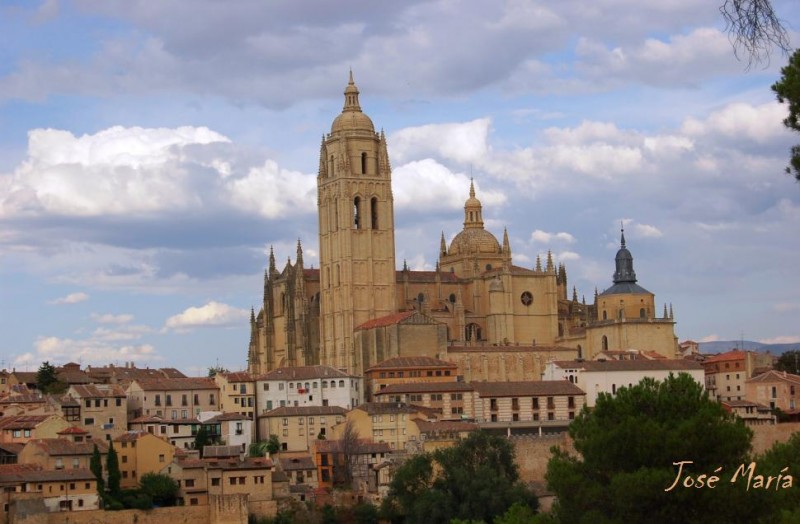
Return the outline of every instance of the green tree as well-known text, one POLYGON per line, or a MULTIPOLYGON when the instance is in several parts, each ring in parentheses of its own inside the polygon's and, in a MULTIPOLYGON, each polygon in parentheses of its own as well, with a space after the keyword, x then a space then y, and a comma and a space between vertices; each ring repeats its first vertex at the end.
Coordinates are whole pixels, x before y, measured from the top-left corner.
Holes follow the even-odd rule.
POLYGON ((96 444, 94 444, 93 451, 90 461, 90 470, 96 479, 97 490, 99 498, 102 501, 105 496, 105 481, 103 475, 102 461, 101 454, 96 444))
POLYGON ((554 510, 560 522, 585 523, 647 522, 660 523, 754 522, 767 511, 760 496, 728 482, 736 467, 747 460, 752 433, 742 422, 725 411, 720 404, 708 398, 702 386, 685 373, 660 382, 647 378, 631 388, 620 388, 615 395, 600 394, 593 410, 584 409, 570 426, 569 433, 580 456, 573 456, 557 448, 548 464, 546 478, 558 501, 554 510), (714 489, 685 488, 681 482, 670 491, 665 491, 674 483, 678 470, 673 463, 690 460, 683 473, 712 475, 718 467, 720 480, 714 489))
POLYGON ((213 378, 216 374, 223 373, 229 373, 229 370, 219 365, 208 367, 208 371, 207 375, 209 378, 213 378))
POLYGON ((46 360, 39 366, 36 377, 36 385, 38 389, 44 393, 54 393, 63 392, 65 384, 58 381, 56 368, 46 360))
POLYGON ((167 475, 149 472, 141 476, 139 483, 141 492, 147 494, 155 505, 162 506, 173 506, 175 505, 179 489, 177 482, 167 475))
POLYGON ((404 517, 404 521, 410 523, 447 523, 455 519, 473 519, 479 521, 490 522, 507 511, 516 502, 530 507, 534 512, 539 507, 535 497, 519 480, 517 467, 514 462, 514 447, 506 438, 478 431, 452 447, 414 456, 396 471, 390 487, 390 492, 382 509, 385 516, 392 518, 404 517))
POLYGON ((271 454, 278 453, 281 449, 281 444, 278 436, 274 434, 270 434, 270 435, 267 441, 266 450, 271 454))
POLYGON ((108 480, 109 495, 114 499, 119 499, 121 492, 120 484, 121 478, 121 474, 119 466, 119 461, 117 453, 114 448, 113 441, 109 441, 109 447, 106 458, 106 469, 108 480))
MULTIPOLYGON (((789 115, 783 121, 784 126, 796 132, 800 132, 800 49, 793 53, 789 59, 788 65, 781 69, 781 79, 772 85, 772 89, 775 93, 779 102, 788 104, 789 115)), ((791 148, 790 165, 786 168, 786 172, 793 175, 800 182, 800 145, 796 145, 791 148)))
POLYGON ((201 458, 203 455, 203 451, 204 447, 211 444, 211 440, 209 436, 208 431, 205 426, 201 426, 197 432, 195 436, 194 445, 194 449, 198 450, 201 458))
MULTIPOLYGON (((797 474, 800 470, 800 432, 795 432, 788 441, 783 443, 779 442, 763 454, 755 459, 758 473, 764 475, 778 476, 785 467, 783 475, 790 474, 794 476, 792 488, 782 488, 770 490, 766 493, 769 505, 780 514, 800 516, 800 500, 797 496, 797 474)), ((789 522, 800 522, 797 518, 789 522)))
POLYGON ((775 370, 780 371, 786 371, 786 372, 800 375, 800 350, 791 350, 783 353, 778 359, 774 367, 775 370))

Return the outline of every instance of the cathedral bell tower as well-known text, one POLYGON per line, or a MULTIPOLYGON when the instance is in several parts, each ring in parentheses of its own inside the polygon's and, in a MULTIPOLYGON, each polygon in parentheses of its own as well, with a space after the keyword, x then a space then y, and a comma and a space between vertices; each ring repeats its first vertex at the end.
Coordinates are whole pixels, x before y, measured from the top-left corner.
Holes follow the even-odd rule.
POLYGON ((353 340, 354 329, 368 320, 395 313, 395 256, 393 199, 391 187, 391 171, 384 132, 376 133, 371 119, 361 111, 358 91, 350 71, 349 82, 344 92, 344 106, 342 112, 332 123, 331 132, 322 138, 318 179, 318 198, 321 304, 320 321, 321 363, 361 373, 360 360, 355 356, 353 340))

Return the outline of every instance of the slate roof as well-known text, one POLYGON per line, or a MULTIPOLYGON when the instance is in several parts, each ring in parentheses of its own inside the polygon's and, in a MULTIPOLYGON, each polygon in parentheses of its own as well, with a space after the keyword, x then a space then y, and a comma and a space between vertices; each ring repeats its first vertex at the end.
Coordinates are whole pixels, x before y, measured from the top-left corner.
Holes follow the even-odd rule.
POLYGON ((634 282, 625 281, 616 283, 601 293, 599 296, 621 294, 648 294, 652 295, 653 293, 645 289, 634 282))
POLYGON ((483 398, 494 397, 511 397, 534 396, 563 395, 575 395, 573 396, 585 395, 584 391, 579 388, 574 384, 566 380, 559 381, 529 381, 507 382, 472 382, 471 384, 474 388, 483 398))

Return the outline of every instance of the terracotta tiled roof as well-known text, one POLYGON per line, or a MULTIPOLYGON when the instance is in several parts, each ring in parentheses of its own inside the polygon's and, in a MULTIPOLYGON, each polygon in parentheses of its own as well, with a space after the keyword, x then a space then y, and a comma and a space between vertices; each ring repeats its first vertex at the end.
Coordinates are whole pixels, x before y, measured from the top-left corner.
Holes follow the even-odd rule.
POLYGON ((264 414, 259 416, 259 418, 266 417, 277 417, 281 416, 285 417, 292 416, 311 416, 334 415, 343 415, 347 413, 347 409, 337 406, 284 406, 269 411, 264 414))
POLYGON ((441 360, 436 358, 424 356, 419 356, 415 357, 396 357, 385 360, 367 369, 367 371, 379 370, 419 368, 440 368, 457 369, 457 365, 453 363, 441 360))
POLYGON ((0 483, 35 482, 47 482, 73 480, 88 481, 92 481, 96 480, 92 472, 87 469, 73 469, 51 470, 45 470, 40 467, 22 467, 32 465, 14 464, 14 468, 10 468, 7 472, 3 469, 10 465, 0 466, 0 483))
POLYGON ((212 424, 225 421, 251 420, 251 417, 246 416, 239 413, 223 413, 213 417, 202 422, 202 424, 212 424))
POLYGON ((195 390, 217 390, 219 389, 213 379, 192 377, 190 378, 149 378, 135 379, 135 381, 144 391, 162 391, 195 390))
POLYGON ((226 379, 229 383, 234 382, 253 382, 256 378, 256 376, 247 372, 241 372, 236 372, 220 373, 220 377, 221 376, 226 379))
POLYGON ((36 439, 32 440, 25 445, 38 447, 50 456, 92 455, 95 443, 97 444, 99 450, 104 451, 108 448, 103 440, 99 440, 96 442, 92 440, 81 442, 74 442, 65 438, 58 438, 54 439, 36 439))
POLYGON ((401 384, 391 384, 375 393, 376 396, 385 395, 411 393, 417 393, 430 392, 434 393, 445 392, 456 392, 473 391, 473 386, 467 383, 453 381, 452 382, 411 383, 401 384))
POLYGON ((312 281, 320 281, 320 274, 319 269, 313 268, 308 269, 304 269, 303 271, 304 279, 312 281))
POLYGON ((88 434, 88 431, 84 430, 84 429, 77 426, 71 426, 57 433, 59 435, 79 435, 88 434))
POLYGON ((705 362, 708 363, 712 363, 730 361, 742 360, 746 359, 747 352, 739 350, 733 350, 731 351, 708 357, 705 362))
POLYGON ((682 371, 703 370, 704 368, 702 364, 691 360, 681 359, 674 360, 670 359, 656 360, 637 359, 633 360, 580 361, 556 361, 553 363, 562 369, 582 369, 588 371, 669 371, 679 372, 682 371))
POLYGON ((0 417, 0 430, 30 429, 34 429, 40 424, 54 415, 18 415, 20 416, 0 417))
POLYGON ((781 371, 771 370, 761 374, 747 380, 746 383, 759 383, 774 382, 778 381, 783 382, 787 382, 793 384, 800 384, 800 375, 796 375, 781 371))
POLYGON ((388 315, 378 318, 370 320, 356 327, 356 330, 365 330, 380 327, 384 327, 400 323, 402 321, 414 315, 416 311, 412 310, 388 315))
POLYGON ((0 443, 0 448, 8 453, 17 455, 24 448, 25 444, 21 443, 0 443))
POLYGON ((482 398, 495 397, 547 396, 548 395, 586 395, 583 391, 574 384, 566 380, 560 381, 530 381, 508 382, 472 382, 471 384, 482 398))
POLYGON ((303 380, 333 378, 351 378, 352 376, 340 370, 330 366, 318 365, 313 366, 303 366, 279 368, 258 377, 257 381, 288 380, 303 380))
POLYGON ((421 419, 415 419, 411 421, 414 422, 422 433, 451 432, 459 432, 474 431, 479 429, 479 425, 474 423, 451 421, 429 421, 421 419))
POLYGON ((237 459, 202 459, 206 464, 209 469, 240 470, 265 469, 271 469, 274 465, 271 459, 260 457, 247 457, 241 460, 237 459))
POLYGON ((309 470, 316 469, 316 467, 311 456, 303 455, 305 456, 280 458, 278 459, 281 469, 284 471, 309 470))
POLYGON ((40 394, 36 393, 26 393, 22 394, 13 394, 8 396, 0 401, 0 404, 40 404, 46 402, 46 398, 40 394))
POLYGON ((135 430, 131 430, 133 431, 128 431, 120 435, 113 439, 116 442, 130 442, 137 441, 138 439, 151 434, 145 431, 135 430))
POLYGON ((99 386, 94 384, 88 385, 72 385, 70 388, 78 398, 82 399, 93 398, 109 398, 126 397, 126 393, 122 387, 117 385, 103 385, 99 386))

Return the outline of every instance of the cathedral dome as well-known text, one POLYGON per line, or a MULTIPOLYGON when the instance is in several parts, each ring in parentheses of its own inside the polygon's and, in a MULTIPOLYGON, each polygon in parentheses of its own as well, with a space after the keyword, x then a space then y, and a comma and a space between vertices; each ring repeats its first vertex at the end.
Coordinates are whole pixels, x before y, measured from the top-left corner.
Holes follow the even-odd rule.
POLYGON ((455 236, 448 249, 448 255, 453 255, 475 253, 485 253, 496 254, 501 252, 500 246, 498 241, 493 234, 486 230, 481 228, 471 228, 463 230, 455 236))
POLYGON ((333 122, 331 128, 331 133, 335 133, 341 131, 365 131, 375 134, 373 121, 365 114, 361 110, 358 97, 359 91, 354 82, 351 70, 348 84, 344 91, 345 101, 342 112, 333 122))
POLYGON ((331 133, 335 133, 338 131, 346 131, 353 130, 375 132, 373 123, 369 116, 368 116, 362 112, 346 111, 340 114, 333 122, 331 128, 331 133))

